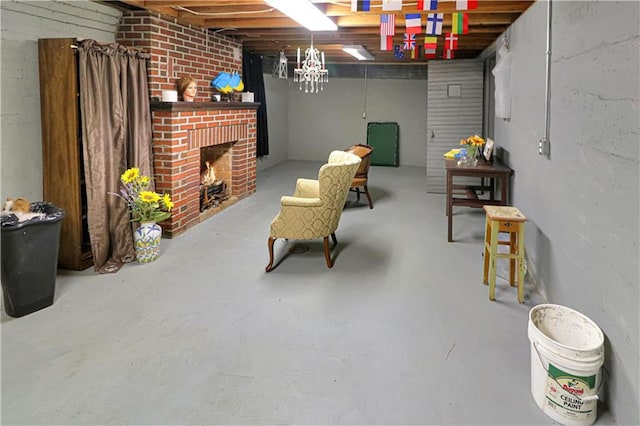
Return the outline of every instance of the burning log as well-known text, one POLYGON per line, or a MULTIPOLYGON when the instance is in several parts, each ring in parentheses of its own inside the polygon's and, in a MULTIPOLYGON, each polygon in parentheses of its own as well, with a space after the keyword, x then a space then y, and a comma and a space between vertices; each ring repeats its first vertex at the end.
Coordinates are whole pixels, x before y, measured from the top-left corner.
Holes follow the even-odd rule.
POLYGON ((220 180, 216 180, 213 184, 209 185, 204 185, 204 184, 200 186, 200 211, 202 212, 207 209, 211 207, 216 207, 223 201, 228 200, 227 190, 225 182, 220 180))

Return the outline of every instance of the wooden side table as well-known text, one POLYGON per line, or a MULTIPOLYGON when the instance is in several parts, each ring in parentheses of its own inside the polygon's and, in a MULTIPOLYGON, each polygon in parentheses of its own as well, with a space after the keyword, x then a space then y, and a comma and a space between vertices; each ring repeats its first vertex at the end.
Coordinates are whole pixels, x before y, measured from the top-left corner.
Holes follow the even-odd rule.
POLYGON ((457 166, 457 160, 445 159, 446 177, 446 214, 448 218, 448 242, 452 242, 452 212, 453 206, 463 206, 475 208, 481 208, 485 205, 506 205, 510 180, 513 170, 497 159, 494 159, 492 163, 487 163, 479 159, 477 166, 457 166), (453 183, 456 176, 464 176, 482 178, 478 185, 465 185, 453 183), (482 199, 477 196, 479 191, 488 192, 490 198, 486 199, 482 199), (500 199, 496 198, 496 185, 499 180, 500 184, 500 199), (457 194, 454 198, 454 190, 457 194))

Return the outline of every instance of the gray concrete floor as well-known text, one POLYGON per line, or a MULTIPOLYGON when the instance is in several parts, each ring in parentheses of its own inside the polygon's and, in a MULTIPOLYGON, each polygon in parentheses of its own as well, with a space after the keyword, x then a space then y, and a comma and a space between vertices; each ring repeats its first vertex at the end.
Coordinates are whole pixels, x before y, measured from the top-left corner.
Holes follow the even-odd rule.
MULTIPOLYGON (((525 304, 516 303, 516 290, 499 278, 495 302, 488 301, 488 288, 482 284, 482 248, 484 217, 482 210, 454 208, 454 243, 447 243, 444 195, 425 194, 425 169, 413 167, 371 167, 370 186, 376 207, 370 211, 363 196, 359 205, 351 193, 338 229, 335 267, 329 271, 324 262, 321 240, 308 242, 309 252, 286 255, 293 242, 276 241, 276 261, 283 260, 273 272, 266 274, 268 225, 279 209, 279 197, 293 192, 296 177, 316 177, 320 163, 290 161, 259 173, 257 193, 175 238, 163 239, 160 258, 152 264, 128 264, 118 274, 98 275, 92 269, 81 272, 59 271, 54 305, 16 320, 2 315, 2 424, 555 424, 537 408, 530 393, 530 362, 527 326, 529 308, 544 301, 528 284, 525 304)), ((603 409, 598 424, 614 423, 603 409)))

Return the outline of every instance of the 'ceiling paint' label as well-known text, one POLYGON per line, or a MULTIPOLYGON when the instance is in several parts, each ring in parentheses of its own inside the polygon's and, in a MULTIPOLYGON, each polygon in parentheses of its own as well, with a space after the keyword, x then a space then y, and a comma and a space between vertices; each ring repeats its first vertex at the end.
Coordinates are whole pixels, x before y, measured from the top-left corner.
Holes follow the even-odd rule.
POLYGON ((597 405, 597 398, 587 398, 596 394, 596 388, 597 376, 594 375, 586 377, 573 375, 563 371, 549 363, 546 397, 549 408, 562 415, 568 418, 576 420, 584 420, 594 415, 597 405))

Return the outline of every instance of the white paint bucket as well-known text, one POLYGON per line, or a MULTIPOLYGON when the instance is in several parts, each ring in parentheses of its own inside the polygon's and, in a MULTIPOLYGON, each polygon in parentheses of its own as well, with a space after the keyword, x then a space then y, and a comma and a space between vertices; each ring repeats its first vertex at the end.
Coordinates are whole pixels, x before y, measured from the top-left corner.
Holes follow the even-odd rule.
POLYGON ((545 414, 563 425, 580 426, 590 426, 596 421, 598 393, 602 380, 601 367, 604 360, 604 336, 599 327, 591 320, 581 313, 563 306, 551 304, 541 304, 532 308, 529 314, 528 333, 531 355, 531 392, 536 403, 545 414))

